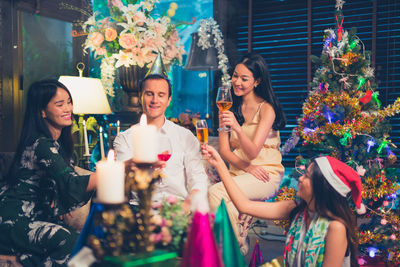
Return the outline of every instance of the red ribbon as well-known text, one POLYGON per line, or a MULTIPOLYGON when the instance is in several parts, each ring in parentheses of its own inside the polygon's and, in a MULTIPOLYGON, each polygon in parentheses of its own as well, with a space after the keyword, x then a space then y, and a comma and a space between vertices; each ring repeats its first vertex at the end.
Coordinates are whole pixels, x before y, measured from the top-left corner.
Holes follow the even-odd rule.
POLYGON ((338 19, 337 15, 336 15, 337 27, 338 28, 337 31, 338 41, 341 41, 342 40, 343 28, 343 20, 344 22, 343 16, 340 24, 339 26, 339 22, 338 19))

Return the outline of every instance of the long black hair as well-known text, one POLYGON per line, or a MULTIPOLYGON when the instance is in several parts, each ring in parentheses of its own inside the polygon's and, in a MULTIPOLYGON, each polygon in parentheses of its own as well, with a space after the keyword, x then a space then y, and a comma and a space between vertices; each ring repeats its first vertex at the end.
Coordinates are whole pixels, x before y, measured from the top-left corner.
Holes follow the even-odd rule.
MULTIPOLYGON (((7 176, 7 180, 9 184, 15 184, 17 180, 17 173, 23 151, 29 146, 33 139, 39 135, 44 135, 45 137, 52 138, 50 131, 42 115, 42 111, 46 109, 47 105, 57 92, 57 88, 62 88, 67 92, 72 102, 72 98, 70 93, 66 86, 56 80, 50 79, 48 80, 43 80, 32 83, 29 88, 27 98, 23 125, 19 143, 12 163, 7 176)), ((67 164, 70 165, 73 152, 73 142, 71 130, 72 126, 71 125, 63 128, 58 141, 62 149, 60 151, 62 156, 67 164)))
MULTIPOLYGON (((346 197, 344 197, 337 192, 328 182, 323 175, 317 163, 313 159, 310 166, 311 176, 311 181, 313 192, 313 198, 315 205, 315 211, 321 216, 329 219, 341 221, 346 226, 346 235, 348 242, 348 251, 345 252, 347 256, 349 251, 351 254, 351 266, 358 266, 356 255, 357 255, 358 239, 356 233, 357 228, 355 215, 350 206, 346 197)), ((293 220, 297 213, 304 211, 307 205, 306 201, 302 201, 290 214, 290 220, 293 220)))
MULTIPOLYGON (((255 94, 263 99, 273 107, 275 114, 275 120, 272 127, 274 130, 278 130, 284 128, 286 124, 286 118, 282 108, 276 96, 272 87, 271 80, 267 65, 265 61, 261 55, 253 53, 250 53, 243 56, 237 64, 242 64, 248 68, 252 73, 255 81, 259 80, 261 82, 254 89, 255 94)), ((232 110, 239 124, 242 125, 244 122, 244 118, 241 109, 242 101, 242 97, 239 97, 233 94, 233 105, 232 110)))

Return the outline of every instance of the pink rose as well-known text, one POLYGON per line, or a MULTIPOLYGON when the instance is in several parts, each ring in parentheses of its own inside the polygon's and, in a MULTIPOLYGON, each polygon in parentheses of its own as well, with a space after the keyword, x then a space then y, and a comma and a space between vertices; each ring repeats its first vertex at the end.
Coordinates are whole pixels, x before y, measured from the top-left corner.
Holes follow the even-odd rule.
POLYGON ((156 214, 158 215, 154 215, 151 219, 151 223, 158 225, 161 225, 163 221, 163 219, 160 215, 156 214))
POLYGON ((102 56, 106 54, 106 50, 104 46, 100 47, 97 47, 95 51, 96 54, 102 56))
POLYGON ((173 204, 177 203, 178 200, 177 199, 175 196, 170 196, 169 197, 168 196, 166 200, 169 204, 173 204))
POLYGON ((119 39, 119 43, 123 48, 127 49, 131 49, 135 47, 137 43, 136 39, 135 38, 132 34, 122 34, 119 39))
POLYGON ((169 244, 172 240, 172 237, 170 233, 169 233, 163 236, 163 244, 165 245, 169 244))
POLYGON ((152 206, 152 209, 157 209, 163 206, 162 203, 158 202, 156 204, 155 202, 152 206))
POLYGON ((107 28, 105 31, 105 40, 110 42, 111 41, 115 40, 117 36, 117 31, 113 28, 107 28))
POLYGON ((153 237, 152 238, 156 244, 157 243, 160 242, 163 238, 163 237, 162 233, 157 233, 159 234, 153 234, 153 237))
POLYGON ((112 5, 117 7, 120 8, 123 6, 123 2, 122 4, 121 0, 111 0, 111 3, 112 5))
POLYGON ((99 46, 103 43, 104 39, 104 37, 101 33, 97 32, 93 32, 93 34, 92 32, 89 38, 94 46, 99 46))

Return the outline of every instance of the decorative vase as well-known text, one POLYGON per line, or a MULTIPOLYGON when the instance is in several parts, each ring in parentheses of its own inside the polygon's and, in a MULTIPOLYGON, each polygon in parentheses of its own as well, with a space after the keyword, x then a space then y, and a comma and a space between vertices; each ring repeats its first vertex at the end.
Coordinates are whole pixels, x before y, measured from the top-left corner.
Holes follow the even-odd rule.
POLYGON ((128 67, 122 66, 118 68, 119 77, 121 86, 128 96, 128 102, 126 106, 122 110, 136 113, 140 113, 141 109, 139 102, 139 83, 144 77, 148 69, 144 68, 134 65, 128 67))

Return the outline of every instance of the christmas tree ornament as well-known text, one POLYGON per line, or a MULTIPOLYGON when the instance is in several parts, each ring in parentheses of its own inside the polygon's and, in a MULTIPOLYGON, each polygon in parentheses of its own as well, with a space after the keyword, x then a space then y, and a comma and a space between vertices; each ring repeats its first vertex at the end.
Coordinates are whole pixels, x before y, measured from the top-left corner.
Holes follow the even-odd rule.
POLYGON ((376 144, 375 143, 373 139, 369 139, 367 142, 367 147, 368 145, 367 150, 368 154, 369 153, 371 148, 372 147, 376 144))
POLYGON ((372 91, 370 90, 368 90, 365 95, 365 96, 359 99, 359 101, 363 103, 364 104, 366 104, 370 102, 372 95, 372 91))
POLYGON ((358 81, 358 85, 357 90, 361 88, 361 86, 365 84, 365 79, 363 77, 359 77, 358 81))
POLYGON ((379 109, 381 106, 381 102, 378 98, 378 96, 376 92, 372 94, 372 100, 373 98, 376 103, 379 109))

